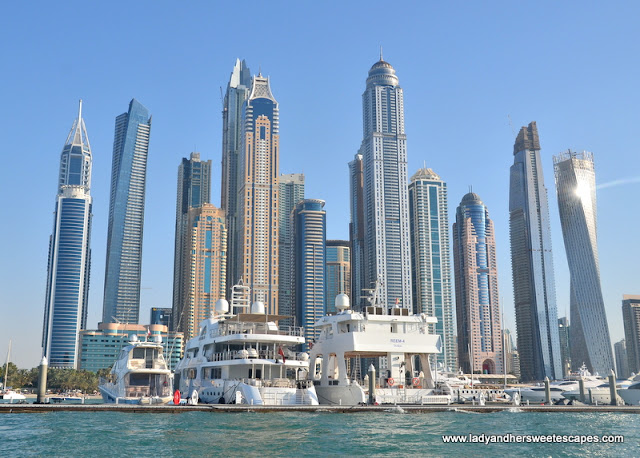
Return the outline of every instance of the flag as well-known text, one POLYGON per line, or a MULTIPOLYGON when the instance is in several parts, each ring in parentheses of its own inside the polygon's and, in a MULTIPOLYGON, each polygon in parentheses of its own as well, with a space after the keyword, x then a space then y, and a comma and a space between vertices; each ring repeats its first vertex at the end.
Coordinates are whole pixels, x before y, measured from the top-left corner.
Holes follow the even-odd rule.
POLYGON ((282 356, 282 359, 283 365, 286 361, 284 353, 281 346, 280 348, 279 346, 278 354, 282 356))
POLYGON ((398 305, 400 301, 399 297, 398 299, 397 297, 396 300, 395 304, 398 305))

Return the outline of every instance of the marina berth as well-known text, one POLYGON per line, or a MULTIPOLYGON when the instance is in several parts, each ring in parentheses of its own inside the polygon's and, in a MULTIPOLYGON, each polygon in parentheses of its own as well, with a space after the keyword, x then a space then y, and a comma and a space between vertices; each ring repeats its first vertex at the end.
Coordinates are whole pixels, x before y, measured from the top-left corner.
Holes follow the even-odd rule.
POLYGON ((269 405, 319 405, 313 384, 308 379, 309 358, 307 353, 295 351, 304 343, 304 331, 302 327, 278 325, 278 321, 289 317, 281 315, 266 315, 262 302, 255 302, 249 307, 250 288, 240 284, 233 287, 231 308, 226 300, 219 300, 214 315, 201 323, 199 335, 190 340, 186 345, 184 358, 177 365, 175 375, 180 397, 189 399, 191 403, 269 405))

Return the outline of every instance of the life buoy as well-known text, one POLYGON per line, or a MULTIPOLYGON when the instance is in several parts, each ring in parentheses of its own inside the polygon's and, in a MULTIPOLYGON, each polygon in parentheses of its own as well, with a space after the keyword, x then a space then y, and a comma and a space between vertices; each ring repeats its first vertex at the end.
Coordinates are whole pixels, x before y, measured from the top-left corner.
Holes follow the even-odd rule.
POLYGON ((180 403, 181 397, 179 389, 174 392, 173 402, 174 400, 174 405, 179 405, 180 403))
POLYGON ((412 380, 412 384, 415 386, 419 385, 420 383, 420 379, 418 377, 414 377, 412 380))
POLYGON ((389 378, 387 381, 387 382, 389 386, 393 386, 395 383, 395 382, 393 378, 389 378))

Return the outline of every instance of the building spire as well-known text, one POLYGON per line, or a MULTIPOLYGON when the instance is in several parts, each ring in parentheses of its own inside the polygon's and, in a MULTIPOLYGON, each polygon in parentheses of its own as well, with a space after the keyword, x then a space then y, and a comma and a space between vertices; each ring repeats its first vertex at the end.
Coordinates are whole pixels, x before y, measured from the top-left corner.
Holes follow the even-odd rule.
POLYGON ((78 120, 81 120, 82 118, 82 99, 79 99, 79 107, 78 120))
POLYGON ((380 61, 383 61, 383 49, 381 45, 380 48, 380 61))

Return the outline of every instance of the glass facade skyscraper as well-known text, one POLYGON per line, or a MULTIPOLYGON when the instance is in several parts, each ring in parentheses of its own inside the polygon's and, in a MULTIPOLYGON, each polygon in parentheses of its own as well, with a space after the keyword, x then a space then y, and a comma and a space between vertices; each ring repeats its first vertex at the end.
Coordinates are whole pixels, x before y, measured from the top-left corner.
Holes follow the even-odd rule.
MULTIPOLYGON (((393 67, 383 59, 378 60, 369 71, 363 98, 363 140, 359 152, 362 156, 363 173, 364 269, 364 288, 372 288, 379 280, 381 297, 386 306, 397 304, 402 308, 413 309, 412 293, 408 195, 407 155, 404 122, 403 92, 393 67)), ((357 217, 352 208, 352 219, 357 217)))
POLYGON ((239 176, 237 202, 237 265, 245 285, 250 287, 252 296, 251 301, 260 301, 264 303, 266 312, 270 314, 278 314, 278 286, 279 275, 278 268, 279 256, 278 252, 279 222, 278 196, 279 156, 279 113, 278 104, 271 92, 269 79, 260 75, 253 77, 251 91, 243 107, 242 129, 243 133, 242 153, 239 158, 238 167, 239 176))
POLYGON ((356 310, 362 310, 362 307, 366 305, 366 301, 362 299, 363 295, 363 289, 367 288, 371 288, 372 285, 366 285, 364 276, 365 270, 364 231, 363 184, 363 163, 361 154, 356 154, 353 161, 349 162, 350 210, 350 219, 349 230, 351 253, 351 293, 350 298, 352 307, 356 310))
POLYGON ((295 288, 296 294, 295 298, 297 322, 304 328, 306 342, 315 341, 320 334, 313 326, 326 312, 325 296, 326 290, 326 212, 323 208, 325 204, 324 200, 312 199, 305 199, 297 204, 295 208, 294 225, 295 263, 295 288))
POLYGON ((640 295, 623 295, 622 310, 625 338, 625 345, 628 361, 628 370, 637 374, 640 373, 640 295))
POLYGON ((554 165, 559 212, 570 275, 570 320, 571 324, 570 345, 572 366, 575 371, 584 362, 592 373, 608 374, 614 367, 610 338, 600 280, 597 240, 597 220, 595 175, 593 154, 589 152, 577 153, 569 150, 554 157, 554 165))
POLYGON ((335 303, 335 299, 338 294, 345 294, 351 297, 351 257, 350 242, 343 240, 326 240, 326 275, 327 279, 326 290, 326 300, 325 298, 326 308, 328 313, 336 313, 335 303))
POLYGON ((92 199, 90 195, 92 158, 91 148, 82 114, 82 101, 80 101, 78 117, 73 125, 62 150, 55 210, 53 231, 50 237, 42 347, 50 367, 78 369, 78 332, 86 327, 90 266, 90 236, 92 199))
POLYGON ((411 255, 413 294, 415 305, 414 312, 437 318, 439 322, 430 325, 430 333, 441 335, 443 348, 436 360, 449 370, 456 371, 458 367, 455 346, 455 335, 451 283, 450 248, 447 191, 447 184, 431 169, 424 168, 417 171, 412 177, 409 186, 409 212, 412 241, 411 255))
POLYGON ((293 238, 293 212, 297 203, 304 199, 305 180, 303 174, 288 174, 279 176, 278 180, 279 186, 279 212, 278 216, 279 234, 279 301, 279 314, 293 317, 295 314, 295 293, 294 289, 295 271, 295 264, 293 238))
POLYGON ((124 113, 116 118, 113 151, 107 242, 103 312, 102 322, 106 323, 115 322, 137 324, 139 317, 142 250, 147 159, 150 135, 151 118, 147 109, 134 98, 129 104, 128 112, 124 113))
POLYGON ((483 202, 477 194, 470 192, 464 196, 456 212, 456 221, 453 226, 454 261, 458 339, 458 355, 460 364, 464 372, 498 374, 503 372, 503 345, 500 310, 494 225, 483 202))
POLYGON ((237 284, 243 272, 237 265, 240 256, 237 238, 238 212, 237 214, 239 184, 244 180, 244 176, 238 165, 243 152, 242 147, 244 135, 242 124, 243 106, 249 95, 251 87, 251 78, 250 71, 244 60, 237 59, 230 77, 224 101, 222 116, 223 122, 222 174, 221 185, 221 208, 225 213, 228 235, 228 250, 226 275, 227 297, 230 297, 230 289, 237 284))
POLYGON ((183 158, 178 170, 175 237, 173 297, 172 314, 176 321, 172 326, 173 331, 179 328, 182 309, 185 303, 190 283, 185 275, 190 272, 191 267, 188 262, 188 257, 192 249, 191 244, 191 234, 192 228, 189 223, 189 210, 193 208, 199 208, 204 204, 210 202, 211 180, 211 160, 201 162, 200 153, 192 152, 189 159, 183 158))
POLYGON ((544 182, 538 133, 536 123, 532 122, 526 127, 522 127, 514 143, 514 162, 510 170, 510 187, 509 200, 511 257, 518 344, 522 381, 541 380, 548 376, 551 380, 562 378, 562 362, 557 322, 557 311, 547 192, 544 182))

